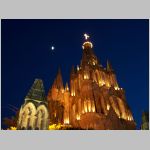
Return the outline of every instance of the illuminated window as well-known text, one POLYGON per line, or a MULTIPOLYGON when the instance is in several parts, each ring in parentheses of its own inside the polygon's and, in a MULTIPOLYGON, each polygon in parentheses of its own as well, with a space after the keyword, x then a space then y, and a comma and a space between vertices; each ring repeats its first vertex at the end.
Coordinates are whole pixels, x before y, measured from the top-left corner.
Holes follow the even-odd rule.
POLYGON ((110 108, 110 105, 108 103, 107 105, 107 110, 111 109, 110 108))
POLYGON ((87 103, 88 102, 84 101, 84 112, 87 112, 87 103))
POLYGON ((92 106, 92 112, 95 112, 95 106, 92 106))
POLYGON ((119 90, 121 89, 117 87, 113 87, 116 89, 114 90, 119 90))
POLYGON ((91 112, 91 102, 92 101, 88 100, 88 112, 91 112))
POLYGON ((69 124, 69 118, 65 118, 67 119, 64 119, 64 124, 69 124))
POLYGON ((75 92, 73 92, 72 91, 71 96, 75 96, 75 92))
POLYGON ((84 79, 89 79, 89 76, 86 74, 84 74, 84 79))
POLYGON ((105 84, 108 86, 106 87, 110 87, 110 84, 109 83, 105 84))
POLYGON ((76 119, 79 120, 80 120, 80 116, 81 115, 77 114, 76 119))
POLYGON ((54 117, 56 118, 56 110, 54 113, 54 117))

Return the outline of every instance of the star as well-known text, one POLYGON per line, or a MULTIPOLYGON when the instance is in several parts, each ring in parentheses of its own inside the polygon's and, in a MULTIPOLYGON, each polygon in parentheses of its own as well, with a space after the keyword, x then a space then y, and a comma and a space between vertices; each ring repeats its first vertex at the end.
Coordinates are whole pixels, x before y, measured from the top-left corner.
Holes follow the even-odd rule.
POLYGON ((51 50, 54 51, 55 47, 53 46, 51 46, 51 50))

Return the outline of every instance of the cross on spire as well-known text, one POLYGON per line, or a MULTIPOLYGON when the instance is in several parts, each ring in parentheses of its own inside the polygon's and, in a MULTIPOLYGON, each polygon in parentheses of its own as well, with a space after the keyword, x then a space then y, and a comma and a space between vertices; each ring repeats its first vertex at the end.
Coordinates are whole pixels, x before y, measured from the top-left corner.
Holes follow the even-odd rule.
POLYGON ((84 36, 86 40, 89 39, 90 36, 89 35, 85 33, 84 36))

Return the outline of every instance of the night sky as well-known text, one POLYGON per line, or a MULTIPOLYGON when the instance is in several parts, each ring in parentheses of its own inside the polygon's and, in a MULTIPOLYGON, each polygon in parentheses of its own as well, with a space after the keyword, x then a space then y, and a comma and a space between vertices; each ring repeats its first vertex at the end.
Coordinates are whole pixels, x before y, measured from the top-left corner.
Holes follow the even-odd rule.
POLYGON ((109 59, 116 74, 119 86, 125 89, 127 101, 133 113, 133 116, 137 124, 137 128, 139 129, 141 122, 141 116, 143 111, 149 111, 149 99, 148 95, 149 89, 149 45, 149 20, 104 20, 98 19, 100 20, 2 20, 1 24, 2 50, 1 54, 2 58, 1 63, 2 68, 1 73, 2 73, 1 82, 2 82, 1 89, 2 94, 1 99, 1 115, 2 119, 5 117, 12 117, 15 113, 10 109, 10 105, 13 105, 18 108, 24 103, 24 99, 33 83, 35 78, 39 78, 43 80, 46 94, 50 88, 60 66, 61 68, 64 84, 69 81, 70 73, 72 65, 76 66, 76 65, 80 64, 82 53, 82 45, 84 41, 83 33, 88 33, 94 46, 94 51, 101 63, 105 68, 107 59, 109 59), (51 46, 55 47, 54 51, 51 50, 51 46))

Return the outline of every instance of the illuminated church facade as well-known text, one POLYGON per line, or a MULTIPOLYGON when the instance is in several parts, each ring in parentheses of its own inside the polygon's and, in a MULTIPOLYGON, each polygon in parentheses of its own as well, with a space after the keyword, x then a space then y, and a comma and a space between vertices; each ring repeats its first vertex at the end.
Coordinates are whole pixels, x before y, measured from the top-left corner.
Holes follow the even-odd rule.
POLYGON ((18 129, 48 129, 48 126, 52 124, 56 124, 60 123, 66 125, 71 125, 72 127, 84 129, 110 130, 121 130, 136 129, 136 124, 133 118, 132 113, 128 105, 125 97, 125 93, 124 89, 120 88, 117 81, 115 73, 109 61, 107 61, 107 67, 103 68, 98 59, 94 53, 92 41, 91 43, 87 34, 85 34, 85 41, 82 46, 83 51, 81 60, 80 65, 75 68, 73 66, 70 75, 70 87, 67 82, 64 88, 64 86, 60 69, 59 70, 51 88, 50 87, 49 91, 46 97, 42 80, 36 79, 25 99, 25 101, 20 110, 18 122, 18 129))

